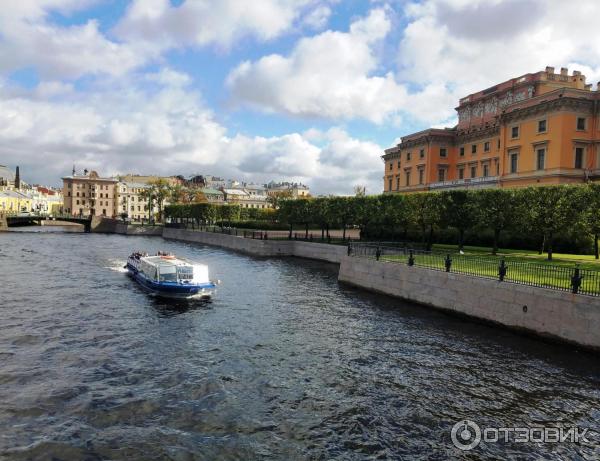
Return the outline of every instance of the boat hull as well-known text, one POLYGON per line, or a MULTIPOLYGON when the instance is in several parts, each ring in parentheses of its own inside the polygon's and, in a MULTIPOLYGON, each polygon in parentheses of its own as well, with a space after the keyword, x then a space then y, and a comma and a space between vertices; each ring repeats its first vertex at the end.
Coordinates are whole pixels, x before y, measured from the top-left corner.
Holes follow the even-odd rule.
POLYGON ((169 282, 157 282, 146 277, 132 265, 129 262, 126 267, 130 276, 141 286, 147 291, 156 296, 165 298, 180 299, 210 299, 214 292, 216 285, 212 282, 200 284, 185 284, 169 282))

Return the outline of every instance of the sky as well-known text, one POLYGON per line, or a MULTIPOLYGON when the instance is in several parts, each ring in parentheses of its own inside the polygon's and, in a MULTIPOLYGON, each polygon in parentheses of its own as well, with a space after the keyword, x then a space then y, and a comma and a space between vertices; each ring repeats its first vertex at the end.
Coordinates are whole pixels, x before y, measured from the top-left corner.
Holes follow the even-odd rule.
POLYGON ((368 193, 380 193, 383 187, 383 150, 398 143, 400 137, 426 128, 456 125, 457 99, 502 81, 551 66, 580 70, 595 87, 600 78, 600 0, 521 0, 251 0, 0 0, 0 164, 20 167, 22 177, 29 182, 60 186, 60 177, 85 168, 105 176, 123 173, 174 175, 208 174, 250 182, 274 180, 299 181, 309 185, 314 194, 352 194, 355 185, 366 186, 368 193))

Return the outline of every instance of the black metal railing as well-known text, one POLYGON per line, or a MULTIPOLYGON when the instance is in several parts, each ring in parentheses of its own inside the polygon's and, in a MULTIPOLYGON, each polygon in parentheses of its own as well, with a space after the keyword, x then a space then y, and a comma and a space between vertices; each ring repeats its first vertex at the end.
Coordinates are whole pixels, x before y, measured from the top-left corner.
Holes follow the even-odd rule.
POLYGON ((348 256, 370 258, 385 262, 421 267, 433 270, 443 271, 525 285, 533 286, 594 296, 600 296, 600 271, 581 268, 577 265, 572 266, 543 264, 512 259, 487 256, 463 255, 459 253, 452 253, 436 251, 427 251, 406 246, 391 246, 380 244, 350 243, 348 247, 348 256))
POLYGON ((348 234, 344 235, 342 231, 336 229, 329 234, 318 231, 294 231, 290 234, 290 230, 271 230, 249 229, 215 225, 211 224, 199 224, 193 221, 187 222, 167 222, 164 227, 192 230, 230 235, 247 238, 265 240, 293 240, 322 243, 343 244, 345 245, 351 242, 360 240, 359 238, 348 234))

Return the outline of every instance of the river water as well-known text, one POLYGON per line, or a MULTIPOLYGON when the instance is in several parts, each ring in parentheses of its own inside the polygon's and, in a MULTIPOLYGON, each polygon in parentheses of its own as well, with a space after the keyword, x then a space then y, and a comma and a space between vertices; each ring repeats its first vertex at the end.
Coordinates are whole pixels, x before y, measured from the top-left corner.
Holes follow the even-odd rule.
POLYGON ((389 298, 337 285, 337 266, 296 259, 258 259, 214 248, 163 240, 158 238, 75 233, 9 232, 0 235, 0 459, 126 460, 282 459, 508 459, 599 459, 600 365, 598 357, 563 346, 549 344, 389 298), (121 267, 132 250, 156 252, 159 248, 209 264, 212 277, 223 280, 213 302, 172 303, 151 298, 128 278, 121 267), (587 443, 482 443, 470 453, 457 450, 452 443, 449 430, 462 419, 469 419, 484 427, 576 425, 590 430, 587 443))

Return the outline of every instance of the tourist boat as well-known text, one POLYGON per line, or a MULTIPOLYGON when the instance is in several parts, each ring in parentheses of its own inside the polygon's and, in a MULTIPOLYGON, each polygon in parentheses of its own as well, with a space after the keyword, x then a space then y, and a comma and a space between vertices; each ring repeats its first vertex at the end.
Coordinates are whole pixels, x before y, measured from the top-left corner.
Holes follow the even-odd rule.
POLYGON ((207 265, 196 264, 184 259, 168 253, 160 252, 156 255, 150 256, 146 253, 135 252, 129 256, 125 267, 130 275, 143 287, 153 294, 162 297, 185 299, 196 298, 211 299, 217 284, 209 279, 207 265))

